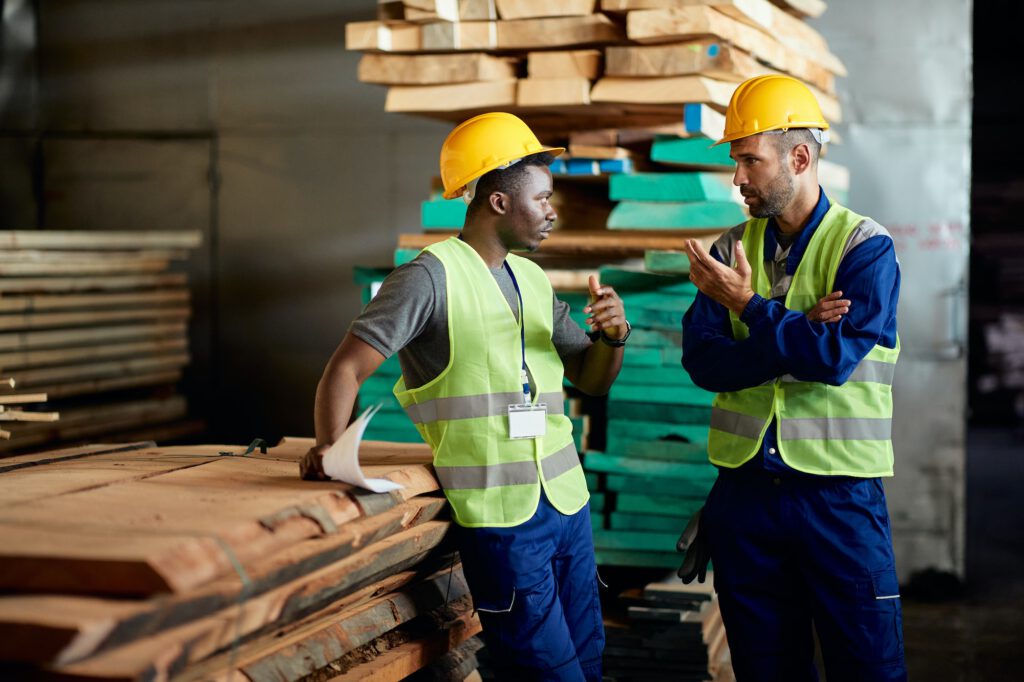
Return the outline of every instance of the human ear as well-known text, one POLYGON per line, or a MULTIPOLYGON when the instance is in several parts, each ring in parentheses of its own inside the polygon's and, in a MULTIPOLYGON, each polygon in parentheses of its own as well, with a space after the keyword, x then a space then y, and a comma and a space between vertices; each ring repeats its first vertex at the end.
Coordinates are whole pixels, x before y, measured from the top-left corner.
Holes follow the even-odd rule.
POLYGON ((494 212, 500 215, 504 215, 508 212, 509 204, 509 199, 507 195, 502 192, 496 192, 491 193, 489 196, 489 204, 494 212))

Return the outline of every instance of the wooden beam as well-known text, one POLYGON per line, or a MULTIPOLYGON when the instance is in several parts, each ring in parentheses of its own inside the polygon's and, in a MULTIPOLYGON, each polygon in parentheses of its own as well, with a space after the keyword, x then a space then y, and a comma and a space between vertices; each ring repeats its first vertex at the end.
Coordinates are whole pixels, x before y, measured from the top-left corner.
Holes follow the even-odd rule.
POLYGON ((658 78, 628 78, 604 77, 595 84, 590 97, 597 102, 626 102, 652 104, 684 104, 693 103, 706 104, 724 111, 735 88, 733 84, 697 76, 681 76, 658 78))
POLYGON ((35 329, 70 326, 95 325, 113 322, 144 320, 155 320, 166 321, 191 317, 191 307, 176 307, 161 307, 124 310, 115 310, 80 312, 34 313, 0 315, 0 330, 35 329))
POLYGON ((444 55, 410 55, 364 54, 359 60, 358 75, 359 81, 391 85, 429 85, 515 79, 516 60, 493 56, 483 53, 444 55))
POLYGON ((89 344, 96 344, 134 340, 151 340, 182 336, 188 332, 185 321, 166 322, 159 321, 136 324, 128 324, 105 327, 90 327, 75 329, 63 329, 52 331, 37 331, 0 333, 0 351, 26 350, 56 348, 89 344))
POLYGON ((0 231, 0 249, 54 249, 58 250, 79 249, 102 250, 131 249, 190 249, 199 247, 202 242, 201 231, 55 231, 48 230, 16 231, 0 231))
POLYGON ((394 25, 376 21, 350 22, 345 26, 345 50, 396 52, 414 52, 422 49, 421 28, 416 25, 394 25))
POLYGON ((794 16, 800 18, 817 18, 826 11, 827 7, 825 0, 772 0, 773 4, 783 9, 794 16))
POLYGON ((154 273, 166 270, 169 266, 169 260, 165 259, 140 259, 111 260, 106 262, 101 260, 58 262, 0 262, 0 276, 41 275, 106 275, 140 273, 154 273))
POLYGON ((187 283, 187 275, 183 273, 165 273, 163 274, 134 275, 107 277, 36 277, 18 278, 10 277, 0 278, 0 294, 42 292, 71 292, 134 289, 183 286, 187 283))
POLYGON ((579 77, 567 78, 528 78, 519 80, 517 89, 516 104, 521 107, 588 105, 591 100, 591 83, 587 78, 579 77))
POLYGON ((497 10, 500 17, 505 20, 509 20, 546 17, 579 16, 591 15, 595 10, 596 0, 559 0, 555 3, 548 0, 496 0, 497 10))
POLYGON ((403 112, 452 111, 472 109, 500 108, 515 105, 517 84, 516 80, 505 80, 441 85, 417 86, 393 86, 388 89, 385 105, 385 112, 403 112))
POLYGON ((626 37, 620 26, 601 14, 591 14, 584 16, 556 17, 502 21, 497 22, 497 50, 521 50, 526 49, 566 47, 580 45, 599 45, 622 41, 626 37))
POLYGON ((188 352, 172 352, 163 354, 99 362, 24 370, 17 373, 18 382, 26 388, 62 383, 69 383, 92 379, 122 377, 159 371, 177 370, 187 365, 192 360, 188 352))
POLYGON ((59 412, 34 412, 30 411, 0 408, 0 421, 40 422, 53 422, 59 420, 59 412))
POLYGON ((50 311, 54 310, 83 309, 161 304, 188 303, 190 296, 188 289, 172 289, 140 292, 102 294, 58 294, 43 294, 24 296, 5 296, 0 299, 0 313, 50 311))
POLYGON ((582 50, 568 50, 533 52, 527 54, 527 70, 530 78, 584 78, 590 80, 596 80, 601 74, 602 55, 599 50, 586 49, 582 50))
POLYGON ((182 370, 150 372, 119 377, 95 379, 66 383, 38 386, 54 400, 85 395, 102 393, 132 388, 160 386, 172 386, 178 383, 182 377, 182 370))
POLYGON ((489 21, 477 22, 439 22, 424 24, 422 28, 422 50, 427 51, 435 51, 492 50, 497 48, 497 22, 489 21))
POLYGON ((174 352, 186 352, 188 348, 188 339, 183 336, 166 339, 57 349, 0 353, 0 371, 4 371, 51 365, 70 364, 118 358, 159 355, 174 352))
POLYGON ((16 404, 36 402, 46 402, 47 398, 47 394, 44 392, 37 392, 39 393, 23 394, 6 394, 0 395, 0 405, 16 404))

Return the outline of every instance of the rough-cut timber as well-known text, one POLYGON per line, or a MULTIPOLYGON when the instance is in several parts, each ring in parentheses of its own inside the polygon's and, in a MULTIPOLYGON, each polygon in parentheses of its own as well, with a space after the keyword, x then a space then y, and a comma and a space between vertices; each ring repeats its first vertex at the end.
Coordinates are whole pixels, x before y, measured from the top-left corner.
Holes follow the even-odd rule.
POLYGON ((536 0, 496 0, 497 10, 500 17, 505 20, 565 16, 584 16, 593 14, 597 0, 536 0))

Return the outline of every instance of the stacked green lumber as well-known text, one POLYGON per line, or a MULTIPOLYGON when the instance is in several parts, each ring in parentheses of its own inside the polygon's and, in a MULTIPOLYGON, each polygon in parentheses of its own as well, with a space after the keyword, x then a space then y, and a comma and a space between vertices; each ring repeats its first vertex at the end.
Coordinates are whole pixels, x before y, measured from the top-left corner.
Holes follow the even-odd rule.
POLYGON ((606 444, 604 452, 588 451, 584 463, 593 491, 602 495, 600 511, 601 527, 594 532, 598 564, 670 568, 678 566, 680 558, 674 546, 689 517, 701 506, 717 472, 707 461, 706 446, 712 394, 695 386, 681 366, 681 319, 697 291, 686 278, 613 268, 602 268, 601 281, 614 287, 622 298, 634 329, 620 375, 609 393, 606 444))

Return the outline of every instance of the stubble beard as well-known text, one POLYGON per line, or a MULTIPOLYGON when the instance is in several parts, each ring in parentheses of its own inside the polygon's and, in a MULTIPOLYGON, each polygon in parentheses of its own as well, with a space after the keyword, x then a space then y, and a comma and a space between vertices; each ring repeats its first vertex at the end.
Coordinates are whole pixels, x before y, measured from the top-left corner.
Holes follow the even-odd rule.
POLYGON ((758 192, 757 196, 761 203, 750 207, 750 214, 756 218, 771 218, 778 217, 792 201, 796 193, 794 178, 783 169, 768 185, 763 192, 758 192))

